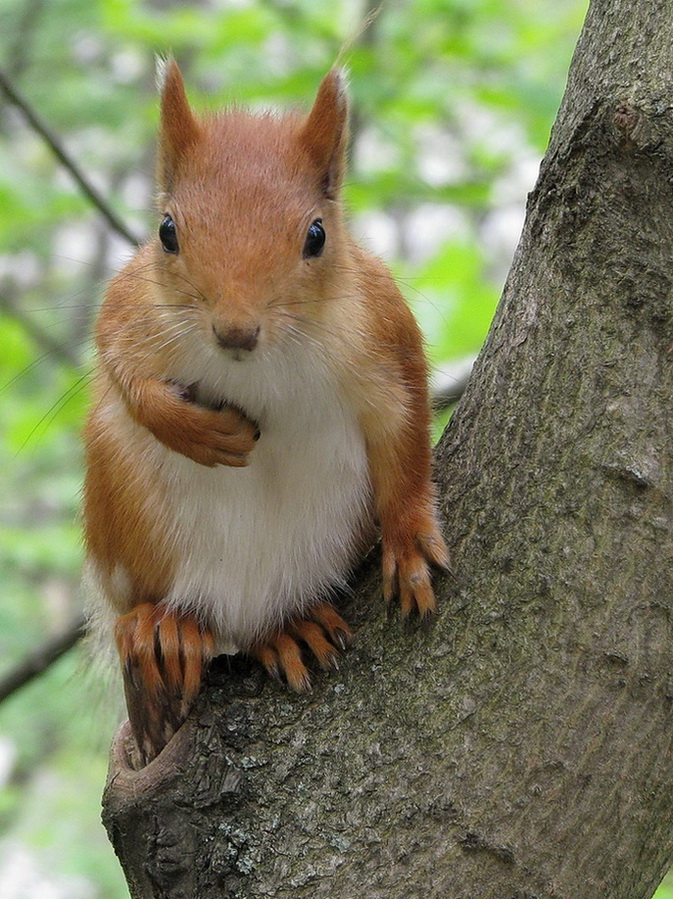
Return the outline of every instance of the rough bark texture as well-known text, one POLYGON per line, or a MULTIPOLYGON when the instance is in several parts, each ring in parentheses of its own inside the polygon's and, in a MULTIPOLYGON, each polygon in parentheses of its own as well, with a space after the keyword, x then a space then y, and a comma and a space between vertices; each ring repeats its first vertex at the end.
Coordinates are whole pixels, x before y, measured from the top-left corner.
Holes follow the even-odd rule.
POLYGON ((441 616, 430 631, 405 630, 382 610, 376 558, 365 564, 349 614, 359 636, 338 674, 318 675, 311 696, 290 695, 241 662, 216 670, 196 713, 157 760, 139 773, 129 768, 123 732, 115 744, 104 817, 137 899, 191 897, 351 899, 598 897, 641 899, 651 896, 673 855, 673 579, 672 575, 673 211, 673 5, 655 0, 594 0, 577 50, 567 91, 529 208, 524 233, 494 326, 460 408, 438 450, 438 480, 457 579, 440 578, 441 616))

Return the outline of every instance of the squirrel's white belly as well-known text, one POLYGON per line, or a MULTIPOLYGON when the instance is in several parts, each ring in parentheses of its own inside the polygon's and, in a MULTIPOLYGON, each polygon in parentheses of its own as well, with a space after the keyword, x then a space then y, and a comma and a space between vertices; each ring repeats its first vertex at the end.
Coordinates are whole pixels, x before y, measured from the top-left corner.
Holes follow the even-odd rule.
MULTIPOLYGON (((216 633, 220 651, 234 651, 249 644, 288 616, 345 584, 345 578, 372 527, 370 479, 364 437, 355 414, 339 388, 334 376, 311 360, 286 357, 287 367, 217 361, 178 373, 181 381, 199 384, 199 401, 212 404, 225 397, 259 422, 261 436, 244 468, 204 467, 164 447, 149 432, 130 421, 122 405, 116 408, 135 432, 135 446, 142 445, 143 466, 149 469, 163 499, 152 507, 162 534, 167 535, 175 573, 172 586, 164 601, 171 607, 187 612, 195 609, 216 633)), ((118 571, 118 583, 124 584, 124 571, 118 571)))
POLYGON ((246 468, 205 468, 160 446, 162 474, 170 483, 167 513, 171 520, 172 548, 176 562, 176 578, 165 602, 179 609, 197 608, 218 634, 223 649, 248 644, 288 614, 343 584, 369 522, 370 490, 364 440, 355 420, 350 420, 338 403, 332 409, 319 409, 307 432, 297 433, 291 422, 279 420, 268 422, 246 468))

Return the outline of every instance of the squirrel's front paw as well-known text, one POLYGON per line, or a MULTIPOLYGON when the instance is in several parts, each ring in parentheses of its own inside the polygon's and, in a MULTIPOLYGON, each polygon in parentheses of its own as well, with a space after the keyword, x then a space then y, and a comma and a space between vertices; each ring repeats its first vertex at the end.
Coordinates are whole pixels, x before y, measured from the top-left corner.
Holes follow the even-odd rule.
POLYGON ((383 534, 382 545, 383 595, 388 604, 395 595, 399 595, 401 612, 405 617, 415 612, 422 618, 430 615, 436 611, 436 601, 431 582, 429 563, 449 571, 449 554, 444 540, 436 524, 431 519, 424 526, 413 528, 409 532, 399 531, 394 534, 383 534))
POLYGON ((184 419, 179 431, 175 436, 176 449, 184 455, 205 466, 225 465, 235 467, 245 467, 248 463, 248 456, 260 435, 257 427, 238 408, 226 406, 219 410, 213 410, 194 404, 185 404, 184 419))
POLYGON ((170 383, 164 385, 164 405, 157 407, 152 423, 148 426, 159 440, 171 449, 205 466, 227 465, 233 467, 245 467, 248 462, 248 456, 259 437, 259 431, 255 423, 249 420, 242 411, 235 407, 226 405, 219 409, 210 408, 195 402, 193 388, 170 383))

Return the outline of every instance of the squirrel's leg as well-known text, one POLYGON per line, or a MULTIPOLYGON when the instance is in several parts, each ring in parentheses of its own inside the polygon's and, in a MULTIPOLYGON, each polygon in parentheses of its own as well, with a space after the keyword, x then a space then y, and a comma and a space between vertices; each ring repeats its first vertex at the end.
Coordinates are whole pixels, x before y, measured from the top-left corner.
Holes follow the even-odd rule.
POLYGON ((146 602, 136 606, 128 613, 119 618, 115 627, 115 636, 122 666, 123 679, 130 724, 144 762, 148 763, 162 750, 186 718, 200 689, 203 673, 214 652, 214 642, 211 632, 205 628, 192 616, 177 614, 163 606, 146 602))
POLYGON ((437 521, 433 483, 431 479, 432 456, 429 432, 429 406, 422 372, 404 371, 413 367, 414 359, 412 354, 401 366, 404 376, 396 386, 400 393, 398 407, 406 413, 396 419, 381 413, 378 407, 369 410, 363 419, 374 498, 375 514, 381 526, 382 544, 383 594, 387 603, 398 594, 402 615, 416 613, 422 618, 436 611, 436 602, 430 576, 430 564, 449 570, 449 554, 437 521))
POLYGON ((370 468, 374 490, 376 514, 381 526, 383 591, 384 598, 388 604, 395 595, 399 597, 401 613, 406 616, 413 612, 424 618, 436 611, 436 601, 431 582, 430 564, 449 570, 448 552, 436 518, 433 489, 430 479, 430 448, 424 444, 425 434, 409 431, 397 441, 371 441, 369 448, 370 468))
POLYGON ((257 659, 274 679, 286 682, 293 690, 304 691, 310 690, 310 675, 304 660, 303 648, 313 655, 323 669, 338 667, 338 654, 350 644, 352 633, 348 625, 330 603, 320 601, 310 608, 305 616, 298 616, 289 620, 285 626, 249 648, 247 654, 257 659))

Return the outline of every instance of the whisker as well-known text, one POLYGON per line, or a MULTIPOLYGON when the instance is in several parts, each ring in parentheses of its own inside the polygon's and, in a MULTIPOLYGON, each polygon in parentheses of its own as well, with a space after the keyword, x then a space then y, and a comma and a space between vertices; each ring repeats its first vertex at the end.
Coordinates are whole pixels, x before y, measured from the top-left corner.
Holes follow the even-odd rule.
POLYGON ((153 346, 153 352, 158 352, 163 350, 172 344, 176 343, 197 329, 197 323, 195 323, 184 330, 180 331, 170 336, 161 344, 155 348, 153 346))
MULTIPOLYGON (((158 352, 166 346, 181 339, 199 328, 201 323, 197 320, 187 322, 178 320, 167 323, 161 330, 160 335, 164 342, 157 344, 153 343, 159 335, 153 336, 148 341, 151 352, 158 352)), ((147 333, 146 328, 147 322, 140 321, 131 324, 126 328, 121 342, 137 345, 147 333)))
MULTIPOLYGON (((194 292, 180 291, 191 297, 207 302, 208 298, 193 281, 182 274, 178 272, 173 272, 172 277, 179 279, 188 285, 194 292)), ((149 262, 139 270, 146 271, 154 267, 158 270, 162 270, 160 264, 156 262, 149 262)), ((171 289, 176 289, 171 285, 161 285, 171 289)))
POLYGON ((206 302, 209 300, 204 293, 200 289, 197 285, 183 275, 179 273, 174 273, 174 275, 178 277, 187 284, 195 291, 199 298, 206 302))
POLYGON ((321 332, 336 339, 340 339, 338 333, 324 322, 308 320, 300 317, 286 309, 279 309, 276 314, 286 322, 290 321, 294 323, 295 331, 308 339, 312 340, 316 346, 323 346, 315 335, 310 334, 310 330, 321 332))
MULTIPOLYGON (((48 350, 30 362, 19 372, 13 376, 10 380, 0 387, 0 397, 22 378, 27 375, 41 364, 52 358, 54 354, 54 350, 48 350)), ((68 343, 61 345, 65 348, 70 348, 73 344, 68 343)), ((84 345, 90 339, 81 342, 80 345, 84 345)))
POLYGON ((179 278, 187 283, 197 293, 193 293, 156 279, 148 277, 142 273, 158 268, 156 263, 152 262, 133 270, 123 270, 116 275, 123 280, 130 279, 135 279, 147 283, 162 287, 167 290, 182 294, 192 299, 205 301, 206 297, 187 279, 182 276, 178 275, 179 278))
POLYGON ((15 454, 15 456, 22 452, 39 430, 42 434, 69 401, 83 391, 93 376, 93 371, 91 369, 83 375, 63 394, 59 398, 41 418, 31 430, 15 454))

